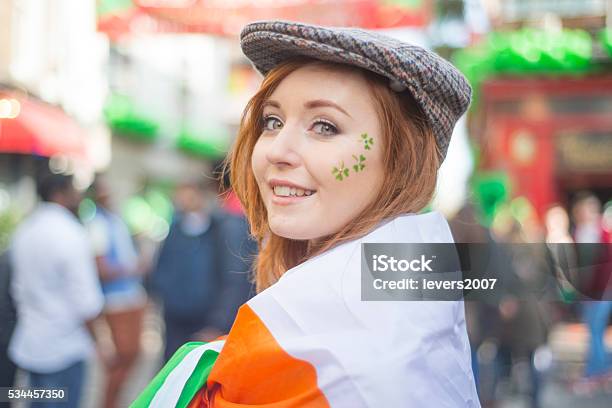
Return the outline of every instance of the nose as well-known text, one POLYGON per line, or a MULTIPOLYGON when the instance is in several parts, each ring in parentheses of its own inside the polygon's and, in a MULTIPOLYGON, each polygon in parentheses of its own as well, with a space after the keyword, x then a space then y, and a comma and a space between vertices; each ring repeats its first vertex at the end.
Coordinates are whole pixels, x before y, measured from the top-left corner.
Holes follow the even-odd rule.
POLYGON ((299 131, 296 129, 292 129, 285 125, 277 134, 273 136, 273 139, 268 146, 266 154, 266 159, 272 164, 277 166, 292 167, 299 165, 301 161, 301 157, 299 153, 299 131))

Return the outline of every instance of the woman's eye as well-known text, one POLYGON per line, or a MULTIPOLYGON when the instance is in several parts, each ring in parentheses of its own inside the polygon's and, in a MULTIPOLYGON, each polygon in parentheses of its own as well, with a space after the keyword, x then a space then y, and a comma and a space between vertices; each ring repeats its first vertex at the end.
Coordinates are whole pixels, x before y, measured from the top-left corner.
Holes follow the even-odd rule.
POLYGON ((338 133, 338 131, 336 127, 332 124, 328 122, 324 121, 318 121, 313 124, 312 130, 316 133, 327 136, 330 135, 334 135, 338 133))
POLYGON ((279 119, 275 117, 269 116, 270 117, 265 117, 263 120, 263 126, 264 130, 272 131, 281 129, 282 127, 282 123, 279 119))

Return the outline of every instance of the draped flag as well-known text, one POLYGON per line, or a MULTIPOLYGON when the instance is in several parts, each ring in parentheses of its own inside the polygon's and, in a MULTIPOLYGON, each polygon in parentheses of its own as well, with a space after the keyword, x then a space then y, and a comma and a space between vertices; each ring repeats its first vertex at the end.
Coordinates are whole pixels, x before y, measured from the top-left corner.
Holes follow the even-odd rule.
POLYGON ((470 351, 465 324, 463 303, 459 301, 361 301, 361 243, 436 243, 453 242, 446 220, 438 212, 419 215, 404 215, 383 223, 364 237, 338 246, 287 271, 277 283, 256 296, 241 307, 231 331, 224 342, 215 342, 204 345, 190 344, 179 351, 134 404, 133 408, 150 407, 186 407, 243 408, 256 406, 270 408, 309 407, 479 407, 471 366, 470 351))
POLYGON ((183 345, 174 355, 140 395, 137 400, 132 403, 130 408, 158 408, 177 407, 187 408, 198 392, 204 385, 225 341, 216 341, 211 343, 191 342, 183 345))

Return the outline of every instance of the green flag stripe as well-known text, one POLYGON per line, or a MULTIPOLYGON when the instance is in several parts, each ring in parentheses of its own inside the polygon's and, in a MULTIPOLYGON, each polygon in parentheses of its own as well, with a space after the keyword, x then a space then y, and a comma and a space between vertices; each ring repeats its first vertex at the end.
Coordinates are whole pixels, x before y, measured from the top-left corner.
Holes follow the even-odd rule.
POLYGON ((153 379, 134 402, 130 406, 130 408, 148 408, 155 395, 162 386, 168 376, 182 361, 186 355, 196 348, 206 344, 202 342, 189 342, 180 347, 173 356, 153 379))
POLYGON ((176 408, 186 408, 198 392, 204 385, 206 382, 214 364, 219 354, 217 351, 211 350, 206 350, 200 358, 200 360, 187 381, 180 395, 176 408))

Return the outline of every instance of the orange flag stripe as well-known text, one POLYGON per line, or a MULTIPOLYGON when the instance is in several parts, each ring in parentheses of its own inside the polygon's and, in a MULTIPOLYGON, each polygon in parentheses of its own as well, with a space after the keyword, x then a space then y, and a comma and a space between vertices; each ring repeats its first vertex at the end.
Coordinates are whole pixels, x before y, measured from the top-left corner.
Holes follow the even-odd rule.
POLYGON ((317 384, 317 375, 314 366, 306 361, 292 357, 279 344, 259 317, 246 303, 240 309, 232 329, 208 379, 208 386, 211 408, 236 408, 257 405, 258 407, 275 408, 301 407, 326 408, 330 407, 327 399, 317 384))

